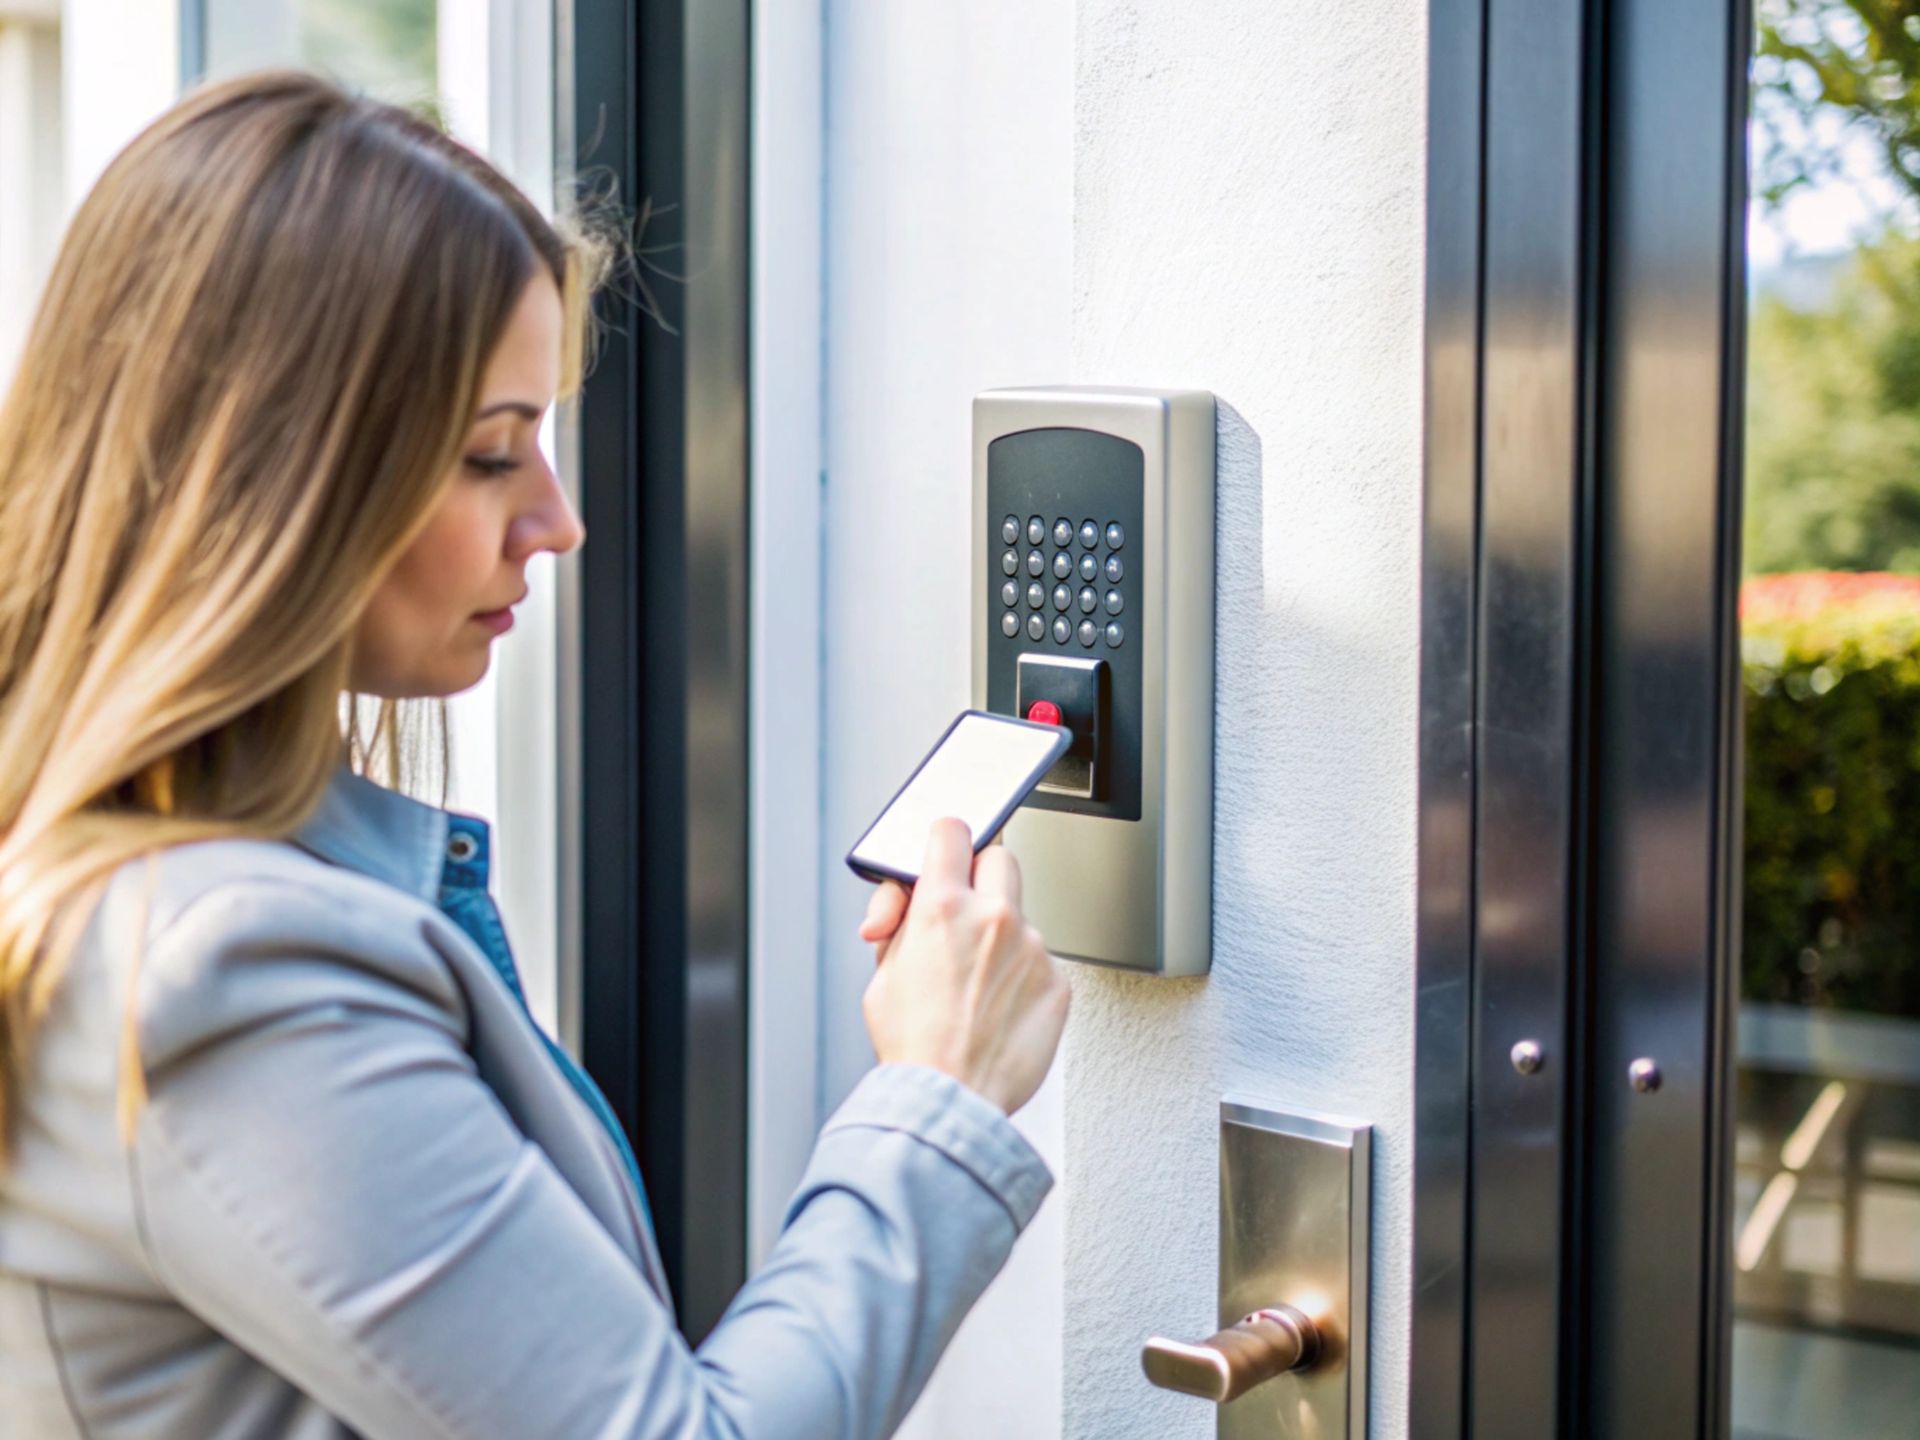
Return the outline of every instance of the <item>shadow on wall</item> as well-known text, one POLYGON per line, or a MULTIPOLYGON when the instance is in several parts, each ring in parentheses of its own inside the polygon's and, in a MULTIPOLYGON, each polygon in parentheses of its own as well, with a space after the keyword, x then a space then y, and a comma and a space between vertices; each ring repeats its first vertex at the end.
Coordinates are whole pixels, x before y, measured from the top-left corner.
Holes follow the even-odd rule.
MULTIPOLYGON (((1261 440, 1243 414, 1216 395, 1216 566, 1213 578, 1250 569, 1259 586, 1263 452, 1261 440), (1241 552, 1229 566, 1229 552, 1241 552)), ((1092 981, 1117 1000, 1169 1008, 1184 1008, 1200 1001, 1208 976, 1172 977, 1134 974, 1124 970, 1077 966, 1070 969, 1097 979, 1092 981)), ((1217 585, 1215 633, 1217 645, 1221 628, 1220 617, 1228 613, 1230 598, 1224 585, 1217 585)), ((1215 923, 1217 927, 1219 851, 1216 847, 1215 923)), ((1214 964, 1219 963, 1221 949, 1217 929, 1213 938, 1214 964)), ((1220 761, 1218 726, 1216 718, 1216 788, 1220 761)), ((1216 707, 1220 697, 1216 674, 1216 707)))
MULTIPOLYGON (((1140 1374, 1136 1346, 1114 1344, 1116 1322, 1144 1333, 1175 1322, 1203 1328, 1216 1317, 1218 1109, 1222 1096, 1375 1121, 1376 1197, 1405 1194, 1406 1138, 1392 1122, 1401 1112, 1411 1029, 1413 711, 1408 699, 1418 651, 1401 561, 1408 534, 1381 522, 1395 492, 1342 485, 1347 473, 1264 475, 1265 440, 1233 406, 1217 401, 1216 683, 1212 969, 1206 978, 1167 979, 1078 966, 1067 1062, 1067 1285, 1075 1300, 1065 1320, 1067 1437, 1198 1434, 1210 1423, 1185 1397, 1153 1390, 1140 1374), (1134 1223, 1142 1216, 1183 1216, 1178 1225, 1134 1223)), ((1390 1274, 1404 1264, 1405 1217, 1376 1198, 1376 1258, 1390 1274)), ((1400 1333, 1405 1305, 1395 1294, 1375 1294, 1375 1336, 1400 1333)), ((1390 1366, 1373 1375, 1374 1403, 1391 1408, 1395 1382, 1390 1366)))
MULTIPOLYGON (((1405 681, 1417 662, 1417 632, 1402 625, 1398 599, 1375 588, 1392 577, 1382 557, 1395 543, 1368 504, 1335 505, 1339 480, 1312 474, 1264 475, 1262 439, 1237 410, 1220 401, 1218 433, 1216 695, 1213 938, 1215 989, 1225 988, 1216 1025, 1219 1084, 1295 1106, 1378 1116, 1378 1057, 1411 1043, 1409 996, 1401 954, 1411 954, 1411 713, 1404 708, 1405 681), (1386 915, 1399 916, 1399 944, 1381 935, 1386 915)), ((1377 1137, 1376 1165, 1397 1163, 1398 1136, 1377 1137)))

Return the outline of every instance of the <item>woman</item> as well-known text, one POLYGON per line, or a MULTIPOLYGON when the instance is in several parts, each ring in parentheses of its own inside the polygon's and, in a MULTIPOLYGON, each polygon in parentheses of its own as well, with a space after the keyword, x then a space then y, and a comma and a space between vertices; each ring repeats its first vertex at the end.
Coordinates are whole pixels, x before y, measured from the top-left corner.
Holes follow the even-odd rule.
POLYGON ((529 1019, 486 882, 487 828, 364 776, 368 746, 340 714, 380 696, 374 743, 391 743, 393 703, 473 686, 534 554, 572 549, 584 534, 535 444, 541 414, 572 378, 596 249, 560 235, 486 164, 416 119, 300 75, 275 73, 203 90, 160 119, 109 167, 71 224, 0 423, 0 1123, 0 1433, 52 1437, 866 1437, 890 1433, 1051 1182, 1007 1118, 1040 1084, 1065 1020, 1064 982, 1020 912, 1018 868, 999 846, 976 858, 959 821, 936 825, 919 887, 878 891, 861 933, 878 948, 864 1012, 881 1062, 825 1127, 777 1248, 697 1353, 677 1337, 632 1156, 597 1091, 529 1019))

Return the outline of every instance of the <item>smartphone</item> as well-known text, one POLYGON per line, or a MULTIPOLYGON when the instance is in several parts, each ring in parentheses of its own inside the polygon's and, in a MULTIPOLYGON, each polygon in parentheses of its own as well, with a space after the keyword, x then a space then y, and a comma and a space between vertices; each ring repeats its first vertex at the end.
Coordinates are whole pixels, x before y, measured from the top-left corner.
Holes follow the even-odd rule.
POLYGON ((895 879, 910 886, 917 880, 932 822, 944 816, 957 816, 969 826, 975 853, 991 841, 1018 806, 1071 745, 1071 732, 1062 727, 969 709, 959 715, 846 856, 847 864, 868 880, 895 879))

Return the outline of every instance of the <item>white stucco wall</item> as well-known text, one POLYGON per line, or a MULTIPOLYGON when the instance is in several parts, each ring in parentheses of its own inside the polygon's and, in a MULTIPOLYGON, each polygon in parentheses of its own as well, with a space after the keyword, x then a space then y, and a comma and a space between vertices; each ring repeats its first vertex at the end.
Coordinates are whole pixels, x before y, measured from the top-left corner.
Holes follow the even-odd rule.
POLYGON ((1211 1407, 1151 1389, 1139 1375, 1138 1342, 1146 1333, 1207 1334, 1216 1304, 1217 1104, 1223 1093, 1356 1116, 1376 1123, 1371 1433, 1403 1436, 1409 1312, 1424 148, 1425 6, 1417 0, 1272 4, 1270 0, 1079 0, 1076 45, 1073 371, 1076 381, 1203 386, 1220 396, 1214 968, 1205 981, 1167 982, 1083 969, 1077 976, 1067 1078, 1066 1425, 1071 1440, 1197 1440, 1214 1434, 1211 1407))
MULTIPOLYGON (((1060 380, 1069 368, 1073 0, 825 0, 825 217, 821 856, 820 1103, 823 1117, 872 1062, 858 1003, 871 972, 871 951, 854 937, 870 890, 841 863, 848 846, 969 696, 970 401, 979 389, 1060 380)), ((1059 1072, 1017 1120, 1062 1175, 1059 1189, 1022 1239, 1007 1270, 965 1324, 904 1432, 907 1440, 1051 1440, 1060 1416, 1064 1195, 1059 1072)))
POLYGON ((1024 1440, 1199 1440, 1214 1433, 1211 1407, 1146 1385, 1137 1349, 1148 1332, 1203 1335, 1215 1319, 1217 1104, 1224 1093, 1373 1120, 1376 1133, 1373 1434, 1404 1436, 1409 1290, 1425 44, 1422 0, 1382 0, 1360 12, 1335 0, 1062 0, 926 5, 827 0, 826 79, 821 1105, 829 1108, 870 1060, 857 1014, 867 957, 849 936, 866 897, 837 857, 931 738, 967 699, 968 399, 983 387, 1060 381, 1205 387, 1220 396, 1215 966, 1206 980, 1168 983, 1080 967, 1064 1064, 1025 1120, 1061 1173, 1062 1188, 952 1352, 912 1422, 916 1440, 1009 1435, 1024 1440))

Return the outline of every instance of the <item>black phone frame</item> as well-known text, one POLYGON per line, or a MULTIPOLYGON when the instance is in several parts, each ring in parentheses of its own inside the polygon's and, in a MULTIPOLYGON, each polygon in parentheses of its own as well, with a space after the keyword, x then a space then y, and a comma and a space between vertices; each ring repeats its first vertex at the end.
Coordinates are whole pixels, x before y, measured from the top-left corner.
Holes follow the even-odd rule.
POLYGON ((934 756, 938 754, 966 718, 976 717, 1003 724, 1050 732, 1055 742, 1051 751, 1033 769, 981 835, 974 835, 972 847, 975 855, 992 840, 1071 745, 1072 733, 1066 728, 990 711, 970 708, 960 711, 849 849, 845 862, 856 875, 876 883, 890 878, 912 888, 919 876, 877 866, 859 864, 854 859, 862 844, 908 790, 934 756))

